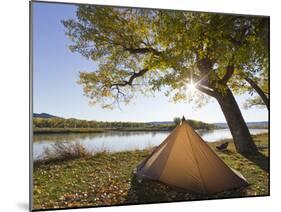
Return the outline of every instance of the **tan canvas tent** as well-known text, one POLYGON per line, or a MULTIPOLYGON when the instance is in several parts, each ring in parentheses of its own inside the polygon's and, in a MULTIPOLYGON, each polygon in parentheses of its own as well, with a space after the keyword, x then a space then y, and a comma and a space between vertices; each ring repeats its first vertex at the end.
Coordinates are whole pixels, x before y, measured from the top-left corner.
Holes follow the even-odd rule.
POLYGON ((168 185, 188 190, 193 192, 205 194, 212 194, 227 190, 245 186, 248 184, 245 179, 241 174, 227 166, 193 129, 184 119, 182 121, 160 145, 152 152, 150 156, 143 161, 136 169, 136 174, 138 178, 146 178, 163 182, 168 185))

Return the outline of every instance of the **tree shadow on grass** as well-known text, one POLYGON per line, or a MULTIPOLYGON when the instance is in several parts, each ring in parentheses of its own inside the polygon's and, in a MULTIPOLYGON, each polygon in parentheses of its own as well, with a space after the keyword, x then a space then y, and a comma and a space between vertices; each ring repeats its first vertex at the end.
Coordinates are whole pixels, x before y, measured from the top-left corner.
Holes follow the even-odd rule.
POLYGON ((132 176, 131 181, 131 186, 126 199, 126 203, 129 204, 152 203, 169 202, 184 201, 201 200, 221 198, 238 197, 247 196, 246 187, 238 189, 227 191, 212 195, 206 195, 193 193, 183 190, 176 188, 171 187, 156 181, 148 180, 144 180, 140 182, 137 180, 136 176, 132 176))
POLYGON ((127 196, 127 203, 153 203, 166 202, 182 200, 188 199, 186 195, 187 193, 186 192, 175 189, 163 184, 156 181, 148 180, 143 180, 140 182, 134 174, 131 179, 131 186, 127 196))
POLYGON ((242 155, 250 161, 254 163, 258 166, 263 170, 267 172, 269 172, 269 160, 267 156, 258 151, 259 152, 251 153, 245 153, 242 155))

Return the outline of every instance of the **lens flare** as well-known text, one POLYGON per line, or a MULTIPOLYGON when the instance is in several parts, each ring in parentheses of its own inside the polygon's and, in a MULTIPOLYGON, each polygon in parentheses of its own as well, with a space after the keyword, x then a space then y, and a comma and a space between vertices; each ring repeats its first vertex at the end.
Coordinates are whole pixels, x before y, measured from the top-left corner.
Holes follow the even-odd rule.
POLYGON ((192 80, 187 86, 188 88, 188 90, 192 91, 196 90, 196 86, 193 82, 192 80))

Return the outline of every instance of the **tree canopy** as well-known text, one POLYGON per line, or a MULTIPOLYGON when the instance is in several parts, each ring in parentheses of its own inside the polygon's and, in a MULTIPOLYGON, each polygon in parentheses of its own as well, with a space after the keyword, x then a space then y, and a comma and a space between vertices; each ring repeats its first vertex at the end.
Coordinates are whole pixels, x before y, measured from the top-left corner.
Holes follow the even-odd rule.
POLYGON ((85 95, 89 97, 92 104, 100 104, 106 108, 112 108, 121 102, 128 103, 139 93, 147 95, 156 91, 163 91, 175 101, 195 101, 202 105, 208 96, 214 97, 218 102, 225 116, 234 140, 237 150, 242 153, 257 150, 233 93, 242 93, 249 90, 249 86, 244 86, 245 79, 260 76, 267 71, 268 63, 268 17, 240 15, 234 15, 193 12, 146 9, 105 7, 86 5, 82 5, 78 7, 76 20, 66 20, 62 22, 66 28, 66 33, 72 41, 71 50, 80 53, 87 58, 99 63, 97 70, 87 70, 80 72, 80 82, 83 86, 85 95), (198 99, 194 94, 197 89, 203 93, 198 99))
POLYGON ((91 100, 91 104, 99 103, 104 107, 111 107, 120 102, 129 103, 136 93, 148 94, 152 91, 164 89, 167 95, 176 101, 181 100, 187 100, 188 94, 188 84, 196 82, 196 88, 205 93, 212 96, 214 91, 223 93, 227 82, 235 92, 245 92, 238 79, 253 74, 253 70, 260 72, 267 66, 267 39, 268 19, 263 17, 175 11, 144 9, 102 7, 87 5, 81 5, 77 11, 77 20, 66 20, 62 22, 67 29, 66 33, 73 42, 70 47, 72 51, 81 53, 85 57, 98 62, 99 66, 97 70, 87 70, 80 72, 80 82, 84 88, 84 92, 91 100))

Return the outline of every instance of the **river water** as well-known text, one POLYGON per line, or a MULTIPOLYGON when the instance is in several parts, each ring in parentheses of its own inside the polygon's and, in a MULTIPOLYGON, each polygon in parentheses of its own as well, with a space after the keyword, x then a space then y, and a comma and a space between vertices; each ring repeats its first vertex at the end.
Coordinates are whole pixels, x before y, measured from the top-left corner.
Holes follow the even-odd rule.
MULTIPOLYGON (((60 134, 42 134, 34 135, 33 150, 33 158, 38 159, 44 156, 44 149, 53 147, 51 146, 57 142, 79 142, 88 149, 95 152, 104 151, 104 150, 112 152, 123 151, 128 150, 143 149, 151 147, 158 145, 167 137, 170 132, 166 131, 148 132, 123 132, 111 131, 113 132, 97 133, 82 133, 60 134)), ((211 131, 207 131, 199 130, 197 131, 206 142, 211 142, 218 141, 223 139, 232 138, 231 134, 229 129, 216 129, 211 131)), ((250 133, 253 135, 267 132, 267 129, 250 129, 250 133)))

